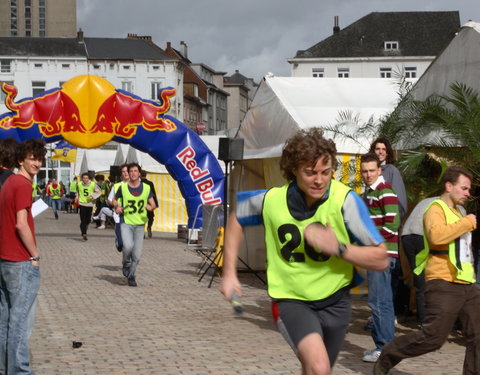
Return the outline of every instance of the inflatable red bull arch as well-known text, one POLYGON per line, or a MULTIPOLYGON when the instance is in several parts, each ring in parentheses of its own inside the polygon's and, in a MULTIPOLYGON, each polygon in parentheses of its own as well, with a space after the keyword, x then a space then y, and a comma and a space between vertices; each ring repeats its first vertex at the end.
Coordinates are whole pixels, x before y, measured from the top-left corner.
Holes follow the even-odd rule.
POLYGON ((35 138, 42 138, 48 143, 64 140, 77 147, 84 148, 96 148, 112 140, 122 143, 127 143, 139 150, 148 153, 157 161, 164 164, 170 174, 177 182, 186 204, 190 228, 201 226, 201 220, 193 220, 200 204, 221 204, 223 200, 224 175, 217 159, 197 134, 175 118, 166 114, 170 108, 170 98, 175 95, 175 89, 167 87, 159 91, 160 104, 144 99, 122 90, 117 89, 109 82, 99 76, 91 75, 82 75, 73 78, 58 88, 51 89, 33 97, 15 101, 17 93, 16 87, 3 83, 2 88, 6 95, 5 103, 10 112, 0 115, 0 139, 11 137, 19 141, 35 138))

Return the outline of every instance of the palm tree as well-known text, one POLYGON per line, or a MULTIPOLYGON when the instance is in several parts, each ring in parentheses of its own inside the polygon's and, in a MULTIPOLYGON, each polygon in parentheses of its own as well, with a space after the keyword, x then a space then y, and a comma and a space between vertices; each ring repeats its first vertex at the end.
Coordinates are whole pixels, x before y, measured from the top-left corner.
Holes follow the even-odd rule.
POLYGON ((451 84, 449 95, 432 95, 424 101, 414 100, 412 89, 403 82, 399 83, 399 103, 393 112, 377 121, 370 119, 363 124, 352 112, 340 112, 336 125, 324 127, 327 131, 334 133, 334 137, 342 136, 363 144, 368 143, 367 150, 372 140, 380 136, 388 138, 396 150, 402 150, 396 164, 402 173, 410 202, 415 203, 427 196, 438 193, 439 180, 448 165, 461 165, 471 170, 478 178, 480 167, 480 101, 478 92, 462 83, 451 84))

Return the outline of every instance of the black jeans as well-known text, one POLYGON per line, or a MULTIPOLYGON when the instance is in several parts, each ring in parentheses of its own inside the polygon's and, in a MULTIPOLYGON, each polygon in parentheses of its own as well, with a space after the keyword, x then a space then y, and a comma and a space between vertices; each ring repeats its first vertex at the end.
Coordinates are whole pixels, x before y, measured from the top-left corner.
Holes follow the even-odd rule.
POLYGON ((418 253, 424 248, 424 243, 423 236, 414 234, 406 235, 401 237, 402 242, 405 254, 411 269, 413 274, 413 283, 415 288, 416 294, 417 316, 417 320, 419 323, 423 323, 425 316, 425 299, 424 295, 425 285, 424 275, 423 271, 420 275, 416 275, 413 271, 415 268, 415 258, 418 253))
POLYGON ((80 224, 81 234, 86 236, 87 232, 88 226, 91 220, 92 215, 93 207, 88 207, 80 205, 79 208, 80 220, 80 224))

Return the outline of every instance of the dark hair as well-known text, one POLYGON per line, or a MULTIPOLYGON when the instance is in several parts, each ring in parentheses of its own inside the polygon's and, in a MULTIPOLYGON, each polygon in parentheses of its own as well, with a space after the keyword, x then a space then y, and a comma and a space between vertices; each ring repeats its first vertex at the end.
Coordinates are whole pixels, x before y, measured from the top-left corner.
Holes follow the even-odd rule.
POLYGON ((445 171, 443 175, 441 180, 441 184, 444 190, 445 190, 445 185, 448 181, 449 182, 453 184, 456 184, 461 174, 468 178, 469 178, 471 182, 473 179, 473 174, 468 170, 462 167, 458 166, 449 166, 445 171))
POLYGON ((16 167, 20 167, 19 163, 27 158, 31 154, 34 159, 43 161, 47 152, 45 145, 45 141, 42 139, 28 139, 18 144, 16 151, 16 167))
POLYGON ((98 175, 97 176, 96 174, 95 179, 97 182, 102 181, 106 180, 105 179, 104 175, 102 174, 98 175))
POLYGON ((82 179, 83 177, 83 176, 87 175, 89 178, 90 180, 90 174, 87 172, 83 172, 81 175, 82 179))
POLYGON ((377 167, 381 167, 381 163, 377 155, 373 153, 369 152, 370 153, 362 154, 360 162, 362 163, 375 162, 377 163, 377 167))
POLYGON ((280 162, 280 167, 285 178, 289 181, 295 181, 295 171, 300 165, 308 163, 314 166, 320 158, 325 163, 331 160, 333 169, 336 169, 337 162, 336 157, 336 146, 332 140, 324 138, 323 130, 319 128, 312 128, 299 131, 287 140, 284 146, 280 162))
POLYGON ((137 167, 139 172, 140 172, 141 174, 142 170, 139 164, 135 162, 133 162, 128 164, 128 170, 130 173, 130 169, 136 167, 137 167))
POLYGON ((124 168, 126 167, 128 171, 128 164, 125 163, 119 166, 119 171, 120 171, 124 168))
POLYGON ((387 154, 386 159, 386 163, 388 164, 392 164, 395 162, 393 149, 388 139, 384 137, 380 137, 373 141, 373 142, 370 147, 369 153, 375 153, 376 144, 381 143, 385 145, 387 154))
POLYGON ((0 166, 7 169, 13 169, 17 164, 16 155, 16 151, 18 146, 18 142, 12 138, 8 138, 0 141, 0 166))

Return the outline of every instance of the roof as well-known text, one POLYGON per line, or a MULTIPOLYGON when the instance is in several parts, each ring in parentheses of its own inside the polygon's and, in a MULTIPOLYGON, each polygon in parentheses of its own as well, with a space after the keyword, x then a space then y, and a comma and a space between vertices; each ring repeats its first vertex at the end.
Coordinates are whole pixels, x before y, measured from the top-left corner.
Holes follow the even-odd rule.
POLYGON ((461 29, 458 34, 434 61, 430 65, 426 71, 416 83, 411 92, 416 100, 424 100, 432 94, 443 95, 447 95, 451 94, 450 87, 453 83, 462 83, 480 93, 480 84, 478 78, 480 74, 480 23, 469 21, 461 29))
POLYGON ((85 51, 84 44, 80 42, 75 38, 57 38, 23 37, 0 37, 0 54, 3 56, 19 56, 23 57, 40 56, 76 57, 85 57, 85 51))
MULTIPOLYGON (((371 119, 376 120, 393 111, 399 99, 398 92, 398 85, 394 80, 379 78, 356 78, 342 79, 334 78, 284 77, 266 76, 260 84, 252 103, 241 124, 239 134, 245 141, 244 159, 255 159, 280 156, 285 141, 298 130, 318 126, 325 127, 332 126, 338 123, 340 113, 349 111, 357 118, 360 123, 364 123, 371 119)), ((357 139, 358 143, 345 138, 334 141, 337 145, 337 151, 344 153, 362 153, 367 152, 370 145, 370 140, 357 139)), ((327 133, 327 138, 333 138, 334 134, 327 133)))
POLYGON ((124 38, 126 39, 116 38, 84 38, 88 58, 91 59, 136 60, 174 60, 151 42, 142 39, 124 38))
POLYGON ((350 25, 306 50, 297 52, 295 58, 357 57, 380 57, 393 54, 384 50, 384 41, 399 41, 399 49, 394 56, 436 56, 445 48, 458 31, 460 27, 459 11, 445 11, 443 12, 372 12, 350 25))

